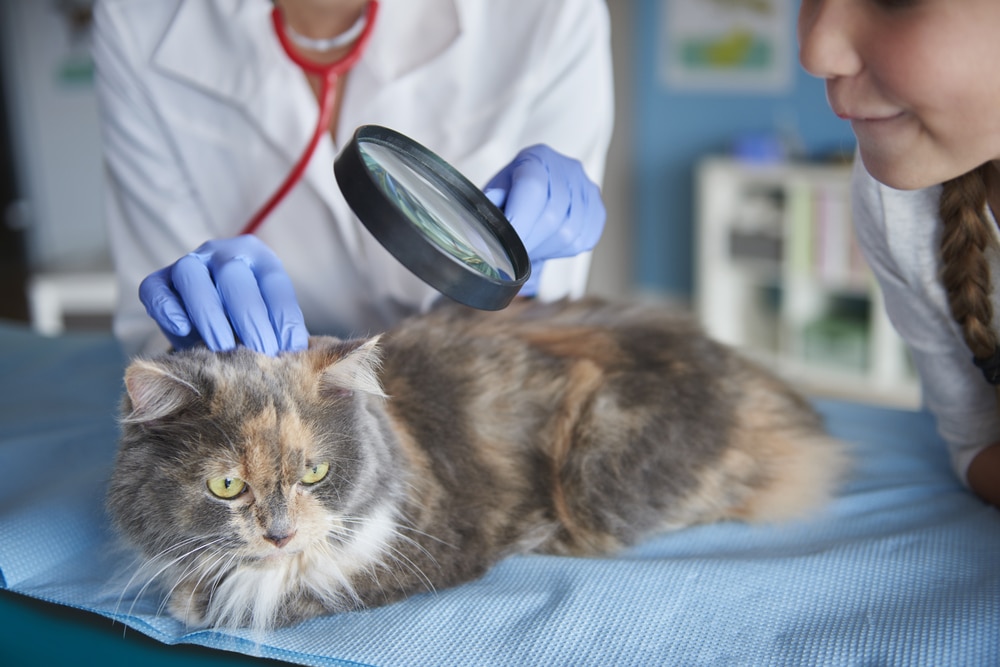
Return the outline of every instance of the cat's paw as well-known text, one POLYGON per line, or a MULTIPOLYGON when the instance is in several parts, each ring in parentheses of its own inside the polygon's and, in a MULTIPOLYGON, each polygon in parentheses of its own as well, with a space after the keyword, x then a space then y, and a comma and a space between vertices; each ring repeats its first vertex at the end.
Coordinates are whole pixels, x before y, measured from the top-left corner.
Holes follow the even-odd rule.
MULTIPOLYGON (((328 608, 319 601, 311 597, 300 597, 288 601, 284 604, 278 617, 275 621, 275 626, 279 627, 295 625, 302 622, 318 616, 322 616, 331 613, 332 610, 328 608)), ((338 609, 332 611, 343 611, 338 609)))
POLYGON ((206 613, 208 598, 192 583, 185 582, 177 586, 173 591, 170 596, 167 608, 170 615, 190 628, 201 628, 207 625, 206 613))

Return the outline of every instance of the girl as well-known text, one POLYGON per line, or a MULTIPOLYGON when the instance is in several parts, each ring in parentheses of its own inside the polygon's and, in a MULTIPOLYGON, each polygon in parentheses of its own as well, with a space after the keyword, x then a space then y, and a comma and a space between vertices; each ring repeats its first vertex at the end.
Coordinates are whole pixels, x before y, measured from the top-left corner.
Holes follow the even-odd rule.
POLYGON ((1000 309, 995 308, 1000 284, 1000 233, 996 222, 1000 207, 1000 72, 997 68, 1000 3, 995 0, 801 0, 798 26, 800 61, 807 72, 825 79, 829 104, 838 116, 850 121, 859 145, 852 190, 854 219, 860 245, 883 290, 889 316, 909 346, 920 376, 925 403, 936 417, 958 475, 984 500, 1000 507, 1000 413, 997 390, 1000 375, 1000 309))

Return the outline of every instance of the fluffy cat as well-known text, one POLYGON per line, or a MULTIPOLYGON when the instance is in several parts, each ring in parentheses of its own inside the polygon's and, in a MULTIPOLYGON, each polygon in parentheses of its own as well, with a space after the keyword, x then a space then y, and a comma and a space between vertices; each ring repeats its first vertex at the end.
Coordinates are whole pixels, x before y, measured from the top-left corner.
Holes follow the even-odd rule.
POLYGON ((503 311, 486 313, 451 304, 407 321, 379 338, 349 341, 314 336, 307 351, 268 357, 243 348, 221 354, 198 348, 132 363, 126 371, 120 447, 108 494, 108 508, 118 530, 146 559, 137 581, 157 580, 167 593, 169 612, 191 626, 248 626, 261 630, 323 614, 389 603, 417 592, 452 586, 478 577, 506 555, 528 552, 590 556, 612 552, 657 532, 718 520, 773 521, 800 515, 827 500, 845 467, 844 447, 826 434, 812 407, 785 384, 702 334, 690 320, 655 308, 589 301, 553 304, 521 302, 503 311))

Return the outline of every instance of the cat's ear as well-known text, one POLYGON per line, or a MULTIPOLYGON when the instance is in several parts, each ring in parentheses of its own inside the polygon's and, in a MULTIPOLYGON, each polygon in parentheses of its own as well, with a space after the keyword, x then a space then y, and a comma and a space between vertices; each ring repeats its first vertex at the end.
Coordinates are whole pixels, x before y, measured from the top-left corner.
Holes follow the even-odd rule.
POLYGON ((154 362, 143 360, 136 360, 125 371, 125 387, 131 403, 131 412, 125 419, 132 422, 146 422, 170 415, 201 395, 199 390, 188 381, 179 377, 166 368, 154 362))
POLYGON ((381 359, 378 344, 380 335, 367 340, 339 344, 339 353, 321 368, 321 390, 337 393, 360 391, 380 397, 386 397, 379 378, 381 359), (344 353, 344 346, 355 346, 344 353))

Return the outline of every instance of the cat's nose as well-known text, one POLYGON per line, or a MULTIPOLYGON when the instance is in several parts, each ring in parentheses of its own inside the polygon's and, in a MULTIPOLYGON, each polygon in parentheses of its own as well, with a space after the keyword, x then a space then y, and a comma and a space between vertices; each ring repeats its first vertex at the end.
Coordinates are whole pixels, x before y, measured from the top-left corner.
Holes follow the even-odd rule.
POLYGON ((269 533, 264 535, 264 539, 272 543, 278 548, 282 548, 290 542, 295 535, 295 531, 290 533, 285 533, 279 534, 269 533))

